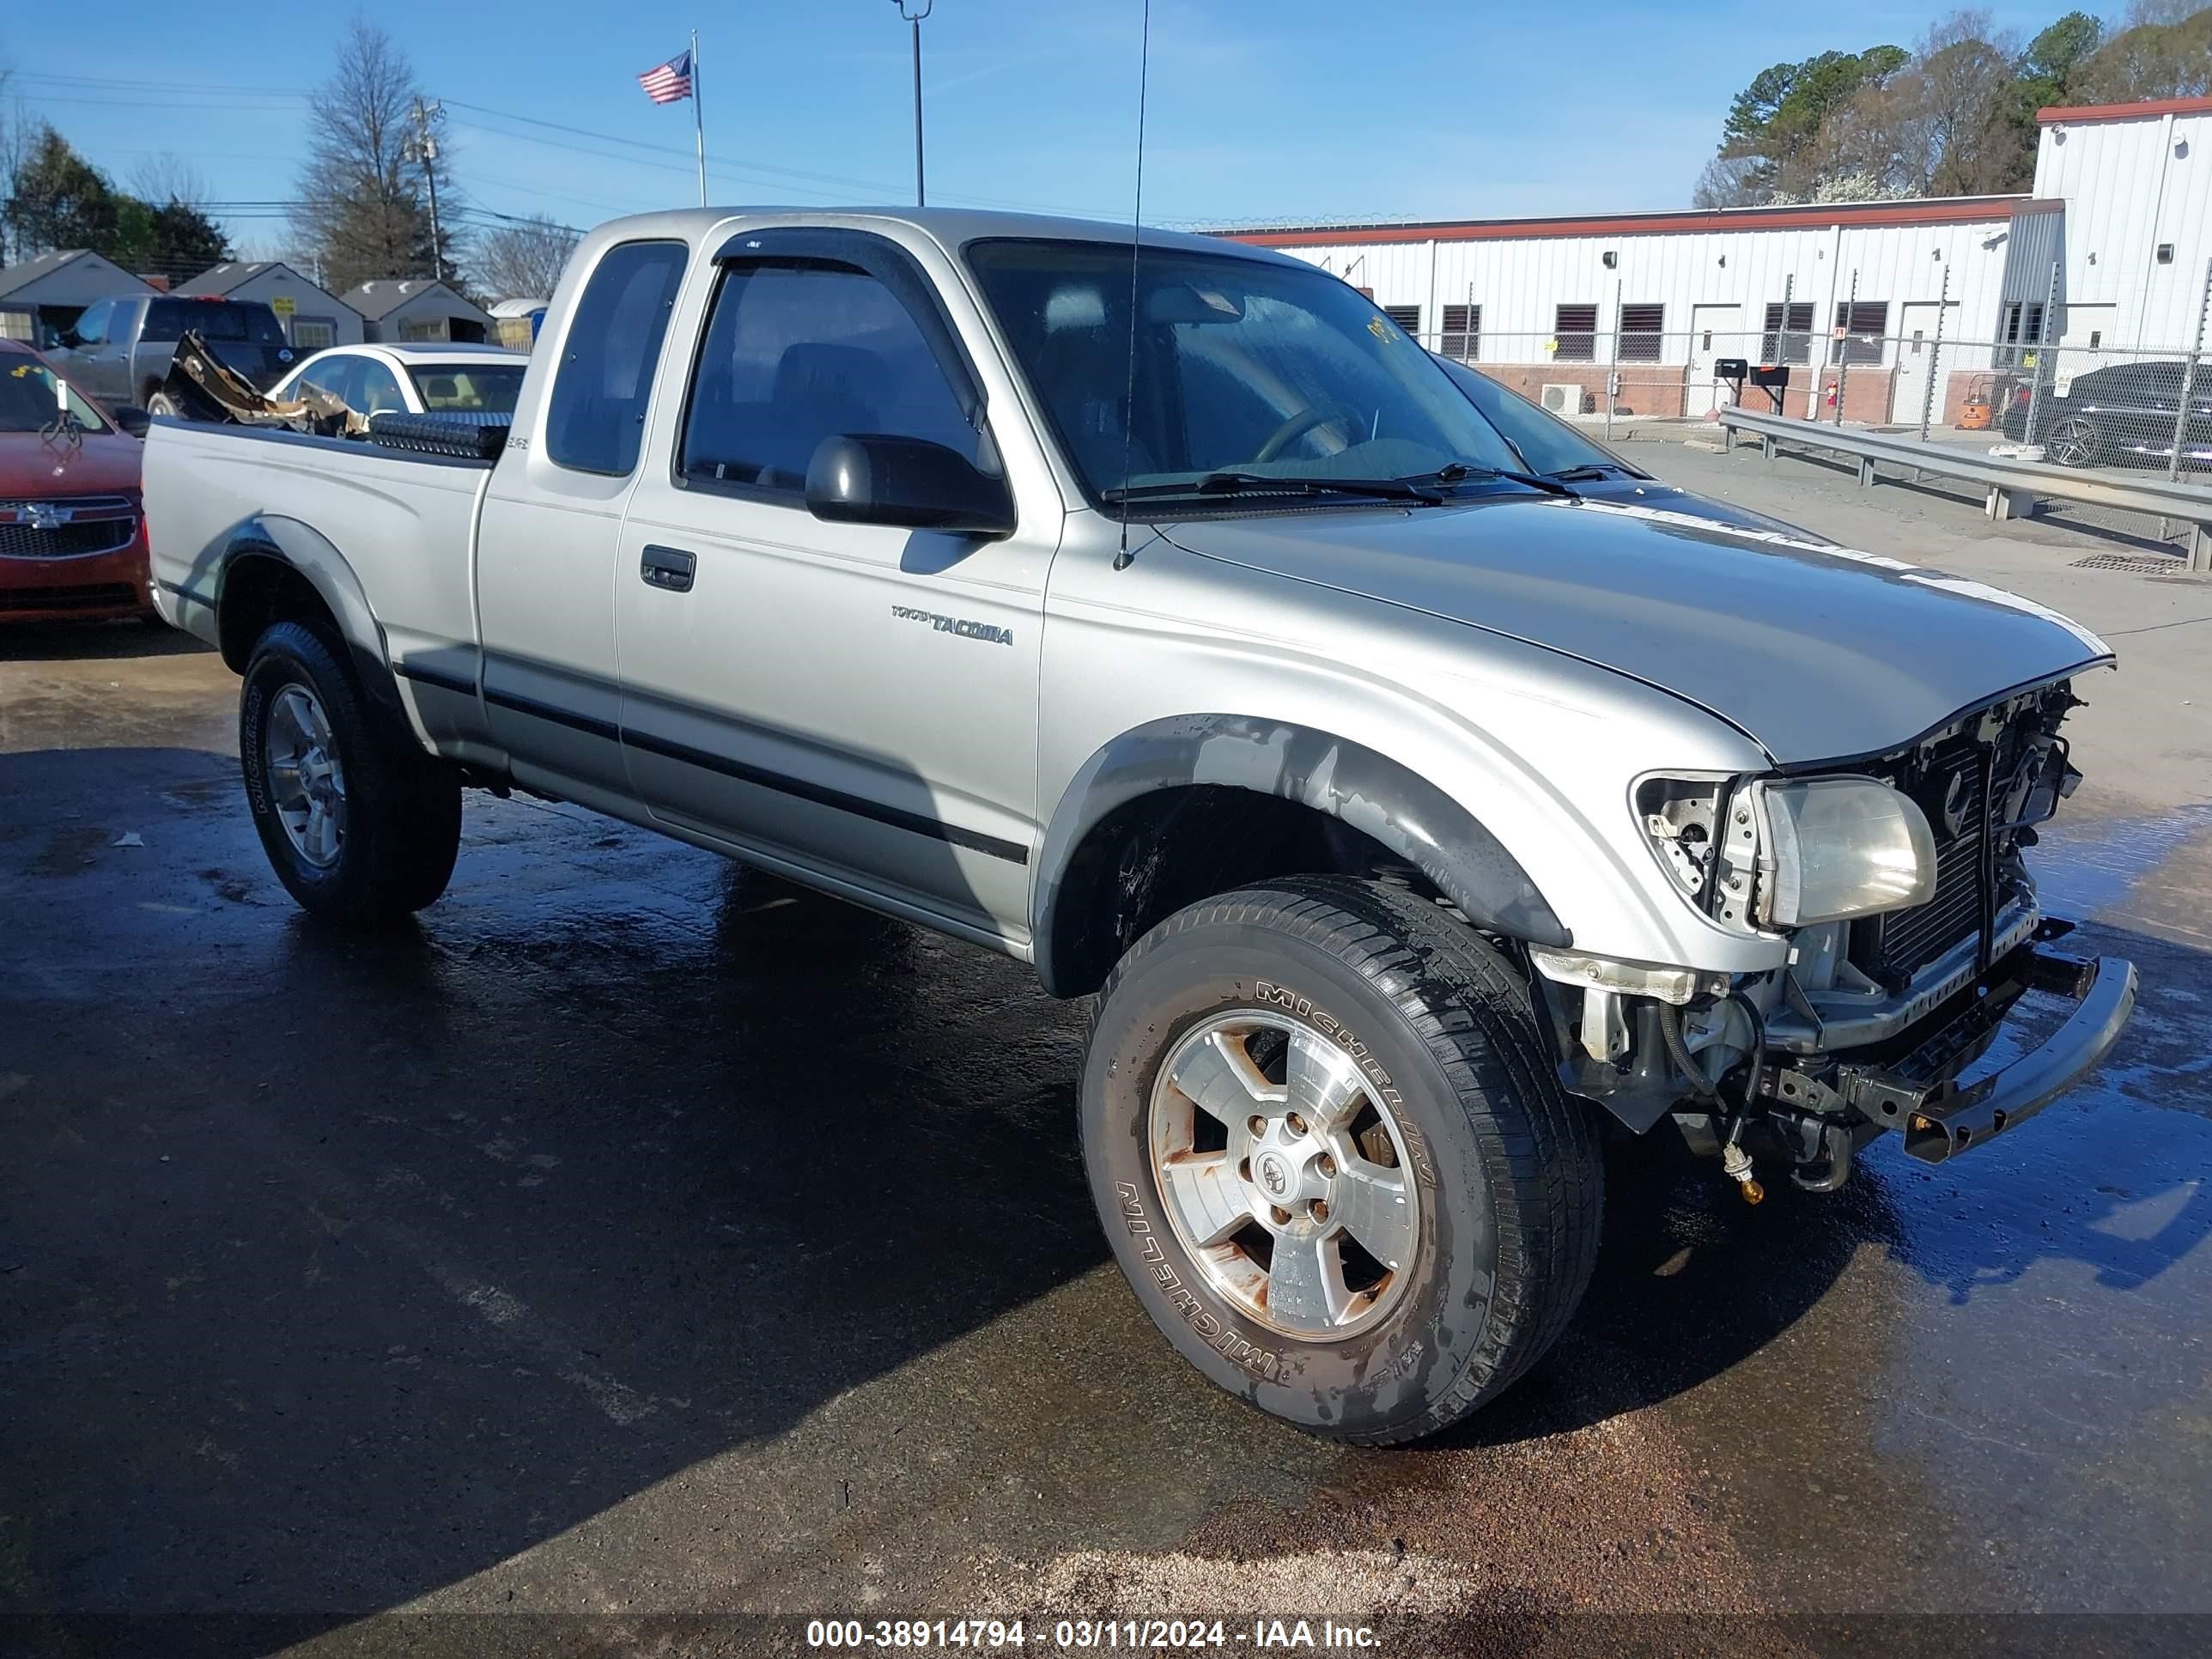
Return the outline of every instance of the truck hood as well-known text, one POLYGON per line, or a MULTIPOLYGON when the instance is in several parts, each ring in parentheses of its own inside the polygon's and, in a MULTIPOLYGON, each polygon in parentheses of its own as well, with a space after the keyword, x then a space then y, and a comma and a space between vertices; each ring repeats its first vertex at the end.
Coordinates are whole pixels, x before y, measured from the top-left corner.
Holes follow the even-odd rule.
POLYGON ((1330 511, 1184 522, 1161 527, 1174 544, 1198 555, 1408 607, 1571 655, 1638 679, 1704 708, 1756 740, 1779 766, 1876 755, 1903 746, 1958 714, 2008 691, 2111 659, 2105 642, 2059 614, 1990 587, 1869 554, 1639 506, 1550 499, 1490 498, 1434 509, 1330 511))

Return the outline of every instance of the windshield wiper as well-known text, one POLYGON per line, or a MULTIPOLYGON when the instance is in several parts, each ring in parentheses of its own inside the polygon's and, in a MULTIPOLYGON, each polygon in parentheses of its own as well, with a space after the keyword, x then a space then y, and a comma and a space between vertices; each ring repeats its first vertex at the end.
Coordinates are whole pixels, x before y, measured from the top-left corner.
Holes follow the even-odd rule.
POLYGON ((1559 483, 1589 482, 1602 481, 1615 472, 1643 481, 1650 477, 1620 462, 1583 464, 1547 472, 1545 477, 1559 483))
POLYGON ((1230 496, 1285 494, 1306 498, 1337 494, 1427 505, 1441 504, 1444 497, 1435 489, 1424 487, 1425 480, 1267 475, 1230 470, 1210 472, 1194 480, 1116 487, 1100 491, 1102 499, 1110 504, 1141 500, 1198 495, 1230 496))
POLYGON ((1518 483, 1549 495, 1571 499, 1580 499, 1575 491, 1553 477, 1525 471, 1453 462, 1431 473, 1417 475, 1397 482, 1413 484, 1453 484, 1466 481, 1504 480, 1518 483))

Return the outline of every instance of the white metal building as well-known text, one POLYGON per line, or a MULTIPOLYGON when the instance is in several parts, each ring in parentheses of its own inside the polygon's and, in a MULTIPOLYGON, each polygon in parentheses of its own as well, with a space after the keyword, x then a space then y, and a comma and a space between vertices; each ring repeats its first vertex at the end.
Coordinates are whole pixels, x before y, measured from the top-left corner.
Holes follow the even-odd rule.
POLYGON ((362 317, 348 305, 283 261, 231 262, 213 267, 173 290, 184 296, 212 296, 270 304, 293 346, 303 351, 363 343, 362 317))
POLYGON ((367 340, 388 343, 439 342, 482 344, 490 339, 494 323, 491 316, 442 282, 420 278, 367 282, 345 294, 344 302, 364 319, 367 340))
POLYGON ((2035 192, 2066 203, 2063 294, 2064 343, 2087 346, 2094 334, 2100 346, 2189 347, 2195 341, 2212 252, 2212 97, 2129 105, 2042 110, 2035 192))
POLYGON ((2212 98, 2044 112, 2034 194, 1555 218, 1226 232, 1316 262, 1364 290, 1427 344, 1470 359, 1525 393, 1588 409, 1610 388, 1616 409, 1642 416, 1703 415, 1721 394, 1711 366, 1726 356, 1795 364, 1790 413, 1815 411, 1841 379, 1844 416, 1875 422, 1913 419, 1929 404, 1952 418, 1977 380, 2016 366, 2034 349, 2057 276, 2052 341, 2184 351, 2193 343, 2212 245, 2212 98))
POLYGON ((0 267, 0 337, 20 338, 46 346, 86 307, 98 300, 154 292, 150 286, 94 252, 78 249, 53 251, 11 266, 0 267))

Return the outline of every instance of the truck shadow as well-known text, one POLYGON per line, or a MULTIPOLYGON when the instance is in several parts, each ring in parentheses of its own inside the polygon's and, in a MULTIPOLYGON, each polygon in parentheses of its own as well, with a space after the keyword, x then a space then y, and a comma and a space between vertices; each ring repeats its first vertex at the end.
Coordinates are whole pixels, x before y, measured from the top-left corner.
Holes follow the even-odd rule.
MULTIPOLYGON (((0 1285, 10 1334, 0 1468, 33 1608, 66 1615, 127 1605, 300 1614, 332 1625, 469 1578, 719 1455, 787 1431, 829 1402, 1065 1288, 1108 1263, 1075 1146, 1079 1010, 1045 1000, 1025 967, 570 809, 477 801, 454 890, 417 923, 370 936, 330 931, 297 913, 265 870, 227 757, 147 749, 0 756, 0 890, 18 893, 3 952, 16 992, 0 1005, 0 1285), (143 829, 143 847, 114 846, 109 820, 143 829)), ((1888 1170, 1829 1199, 1778 1190, 1751 1210, 1705 1165, 1644 1144, 1615 1150, 1606 1243, 1589 1301, 1551 1362, 1447 1443, 1532 1441, 1664 1400, 1725 1373, 1800 1321, 1868 1245, 1971 1290, 2057 1255, 2143 1280, 2202 1241, 2203 1205, 2112 1254, 2088 1210, 2060 1225, 1928 1227, 1888 1170)), ((1237 1469, 1285 1455, 1275 1425, 1228 1407, 1181 1455, 1194 1489, 1234 1486, 1237 1469)), ((1997 1147, 1960 1167, 2039 1213, 2041 1182, 2083 1180, 2072 1148, 2053 1146, 2023 1176, 1997 1147)), ((2182 1018, 2122 1051, 2085 1115, 2121 1110, 2128 1067, 2203 1052, 2202 1024, 2182 1018)), ((1007 1384, 1048 1441, 1055 1417, 1091 1410, 1079 1380, 1043 1371, 1007 1384)), ((2110 939, 2165 984, 2202 983, 2202 957, 2154 941, 2110 939)), ((1206 1382, 1165 1362, 1149 1409, 1214 1409, 1206 1382)), ((1109 1340, 1156 1342, 1131 1312, 1109 1340)), ((191 1651, 191 1631, 163 1628, 161 1651, 191 1651)))

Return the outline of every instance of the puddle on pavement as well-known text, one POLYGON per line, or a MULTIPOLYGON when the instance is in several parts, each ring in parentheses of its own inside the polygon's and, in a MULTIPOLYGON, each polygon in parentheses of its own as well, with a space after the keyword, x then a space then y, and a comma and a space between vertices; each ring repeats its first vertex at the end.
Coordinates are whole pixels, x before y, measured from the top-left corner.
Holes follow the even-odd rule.
MULTIPOLYGON (((2141 975, 2137 1011, 2120 1045, 2098 1073, 1996 1141, 1938 1167, 1908 1160, 1893 1136, 1870 1148, 1833 1218, 1859 1253, 1830 1292, 1731 1377, 1727 1414, 1790 1443, 1787 1455, 1734 1454, 1749 1516, 1776 1543, 1767 1564, 1794 1594, 1842 1593, 1835 1553, 1883 1560, 1895 1604, 1978 1608, 2203 1609, 2212 1599, 2212 1386, 2205 1310, 2212 1302, 2212 1054, 2206 952, 2134 929, 2135 918, 2174 913, 2166 885, 2191 888, 2195 839, 2212 827, 2212 807, 2147 819, 2052 825, 2035 860, 2047 908, 2084 923, 2060 948, 2130 957, 2141 975)), ((2064 1003, 2033 998, 1984 1063, 2002 1065, 2064 1018, 2064 1003)))
POLYGON ((2105 820, 2058 818, 2040 831, 2041 842, 2032 855, 2032 865, 2045 909, 2052 914, 2086 916, 2116 905, 2129 897, 2138 883, 2199 834, 2212 830, 2212 805, 2199 805, 2152 817, 2105 820))

